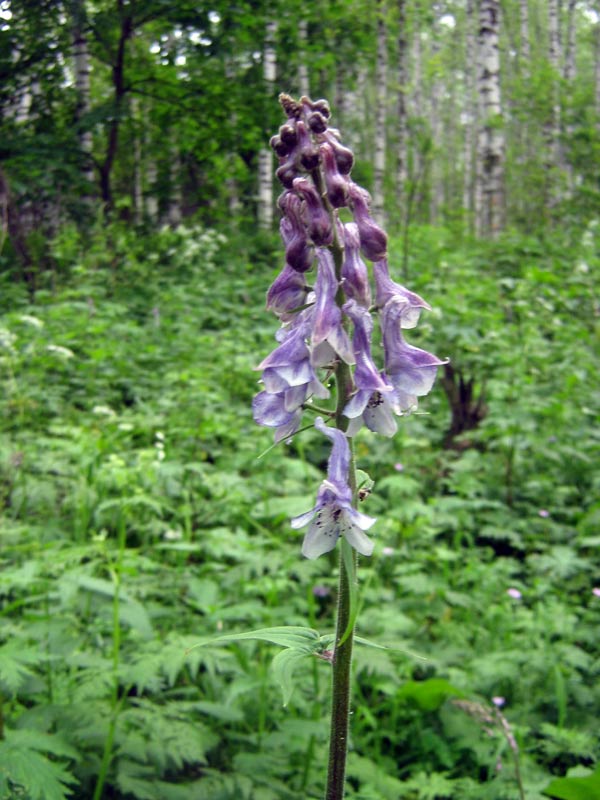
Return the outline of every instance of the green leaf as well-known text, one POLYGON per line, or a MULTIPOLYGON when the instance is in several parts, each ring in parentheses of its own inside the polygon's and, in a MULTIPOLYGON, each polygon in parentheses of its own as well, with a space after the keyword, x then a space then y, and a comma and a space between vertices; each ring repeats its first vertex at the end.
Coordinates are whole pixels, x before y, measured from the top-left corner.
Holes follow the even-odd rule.
MULTIPOLYGON (((30 747, 25 739, 15 731, 6 731, 6 739, 0 742, 0 788, 9 781, 15 786, 22 787, 28 800, 64 800, 73 793, 67 784, 76 782, 74 776, 60 763, 51 761, 38 751, 43 750, 50 752, 56 749, 51 741, 53 737, 44 737, 44 748, 40 739, 36 739, 37 747, 30 747)), ((62 753, 65 745, 61 744, 57 749, 62 753)), ((9 796, 21 796, 13 793, 9 796)))
POLYGON ((288 648, 294 648, 305 647, 307 653, 312 652, 319 637, 318 633, 313 629, 295 626, 281 626, 234 634, 230 634, 200 641, 189 650, 206 645, 245 640, 260 640, 288 648))
POLYGON ((464 697, 464 693, 459 689, 453 686, 447 680, 434 678, 428 680, 419 682, 415 681, 409 681, 402 686, 398 693, 398 698, 405 699, 413 702, 425 711, 433 711, 440 707, 446 699, 450 696, 464 697))
POLYGON ((294 686, 293 677, 293 672, 299 661, 307 658, 310 654, 303 649, 293 648, 288 648, 277 653, 272 662, 271 667, 275 679, 281 688, 283 696, 283 707, 287 706, 292 694, 294 686))
POLYGON ((593 773, 585 777, 570 777, 554 779, 541 793, 556 800, 600 800, 600 767, 593 773))

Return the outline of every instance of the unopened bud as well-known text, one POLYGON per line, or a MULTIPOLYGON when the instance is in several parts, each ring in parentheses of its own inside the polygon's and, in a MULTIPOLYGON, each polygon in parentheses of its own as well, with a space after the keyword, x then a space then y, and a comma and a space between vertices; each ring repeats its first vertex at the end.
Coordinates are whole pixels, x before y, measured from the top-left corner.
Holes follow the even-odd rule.
POLYGON ((373 220, 369 214, 368 204, 369 194, 351 181, 349 186, 353 212, 359 233, 361 249, 365 256, 372 261, 379 261, 385 257, 387 250, 387 237, 385 233, 373 220))
POLYGON ((329 104, 325 99, 318 99, 312 103, 312 107, 314 111, 319 112, 325 119, 329 119, 331 113, 330 109, 329 104))
POLYGON ((298 147, 300 154, 300 164, 308 171, 314 169, 318 166, 319 160, 319 153, 312 141, 310 134, 304 122, 299 120, 296 128, 298 139, 298 147))
POLYGON ((333 207, 336 208, 347 206, 348 191, 347 186, 348 182, 347 179, 343 178, 338 169, 333 149, 327 142, 320 145, 320 150, 323 166, 323 174, 326 186, 328 199, 333 207))
POLYGON ((330 129, 325 133, 324 137, 327 142, 332 148, 335 155, 336 162, 339 170, 342 175, 348 175, 351 171, 354 161, 354 157, 351 150, 341 145, 331 129, 330 129))
POLYGON ((307 120, 309 126, 311 130, 315 133, 323 133, 327 128, 327 124, 326 120, 324 116, 318 112, 315 112, 310 115, 307 120))
POLYGON ((298 172, 292 160, 288 160, 276 170, 276 175, 279 181, 288 189, 292 188, 294 179, 298 176, 298 172))
POLYGON ((329 215, 323 206, 321 199, 313 185, 305 178, 296 178, 293 183, 293 188, 297 193, 301 195, 306 204, 308 234, 316 246, 330 245, 333 240, 333 232, 329 215))
POLYGON ((280 127, 279 131, 279 135, 282 141, 291 147, 295 146, 297 142, 297 136, 296 131, 294 126, 289 124, 285 124, 280 127))
POLYGON ((290 146, 283 142, 279 136, 273 136, 270 140, 270 144, 271 148, 275 151, 276 155, 280 157, 286 157, 290 152, 290 146))

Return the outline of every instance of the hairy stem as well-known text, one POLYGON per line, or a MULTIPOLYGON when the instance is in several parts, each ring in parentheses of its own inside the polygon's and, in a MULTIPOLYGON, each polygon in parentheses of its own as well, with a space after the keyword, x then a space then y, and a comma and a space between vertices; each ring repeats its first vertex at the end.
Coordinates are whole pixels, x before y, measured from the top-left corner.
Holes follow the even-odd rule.
MULTIPOLYGON (((353 550, 350 559, 344 559, 344 552, 351 548, 348 542, 342 537, 339 565, 339 583, 335 646, 332 667, 332 703, 328 768, 325 800, 343 800, 348 743, 351 684, 351 669, 354 631, 352 626, 348 632, 350 622, 352 583, 356 581, 357 555, 353 550), (348 572, 347 564, 352 564, 352 575, 348 572)), ((335 369, 336 391, 335 424, 339 429, 346 430, 347 418, 342 414, 353 388, 352 375, 349 365, 340 360, 335 369)), ((322 180, 316 179, 324 204, 331 216, 334 233, 334 241, 330 248, 335 264, 336 277, 340 282, 344 251, 338 237, 338 231, 333 211, 324 193, 322 180)), ((348 440, 351 454, 349 482, 356 502, 356 476, 352 440, 348 440)), ((345 300, 341 284, 335 301, 341 306, 345 300)))

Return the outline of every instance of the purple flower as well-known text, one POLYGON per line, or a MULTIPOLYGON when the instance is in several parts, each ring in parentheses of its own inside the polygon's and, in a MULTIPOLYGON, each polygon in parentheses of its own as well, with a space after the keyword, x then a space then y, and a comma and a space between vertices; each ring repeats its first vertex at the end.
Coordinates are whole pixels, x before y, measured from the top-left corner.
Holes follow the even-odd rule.
POLYGON ((541 509, 538 511, 538 515, 542 518, 547 518, 550 516, 550 512, 546 509, 541 509))
POLYGON ((372 361, 370 343, 373 324, 370 313, 351 299, 343 306, 343 310, 351 319, 354 324, 353 344, 356 363, 354 378, 357 391, 345 406, 343 413, 351 420, 347 433, 351 437, 360 429, 363 422, 369 429, 387 436, 393 436, 397 429, 391 406, 385 395, 395 392, 393 388, 381 375, 372 361))
POLYGON ((510 597, 514 599, 519 600, 522 598, 522 593, 516 588, 512 587, 506 590, 508 591, 506 592, 510 597))
POLYGON ((404 466, 402 463, 398 462, 394 464, 394 469, 399 472, 405 471, 404 470, 404 466))
POLYGON ((314 247, 308 243, 306 228, 302 218, 302 202, 293 192, 284 192, 278 200, 279 206, 284 215, 280 223, 280 233, 286 249, 286 261, 288 265, 299 272, 305 272, 312 268, 314 257, 314 247))
POLYGON ((348 179, 343 177, 339 171, 333 148, 326 142, 320 145, 319 150, 321 155, 323 170, 323 174, 329 201, 334 208, 339 208, 347 205, 348 189, 348 179))
POLYGON ((370 196, 366 191, 353 182, 349 182, 349 191, 352 208, 359 233, 361 248, 365 256, 372 261, 378 261, 386 257, 387 247, 387 237, 383 230, 379 228, 369 214, 369 205, 370 196))
POLYGON ((429 393, 434 383, 438 366, 447 362, 439 360, 435 355, 406 343, 401 332, 400 321, 406 309, 406 303, 402 297, 392 297, 385 305, 382 312, 382 324, 386 374, 395 390, 394 402, 396 413, 413 410, 418 406, 417 398, 429 393))
POLYGON ((597 597, 600 597, 600 587, 594 587, 592 590, 592 594, 597 597))
POLYGON ((333 231, 330 218, 322 203, 320 196, 310 181, 306 178, 296 178, 293 182, 293 190, 298 193, 306 203, 306 215, 308 235, 317 246, 331 245, 333 238, 333 231))
POLYGON ((341 430, 327 427, 319 416, 315 421, 315 427, 334 442, 328 464, 328 475, 319 488, 315 505, 311 510, 292 519, 291 524, 295 530, 309 525, 302 547, 302 554, 308 558, 314 559, 334 548, 340 535, 344 536, 357 551, 364 555, 371 555, 374 544, 364 533, 374 524, 375 519, 359 512, 352 505, 352 492, 348 482, 350 463, 350 450, 346 436, 341 430))
POLYGON ((347 297, 368 308, 371 304, 371 293, 367 268, 360 256, 360 242, 358 229, 355 223, 346 223, 342 228, 344 247, 344 260, 342 265, 341 274, 344 290, 347 297))
POLYGON ((312 361, 315 366, 324 366, 330 364, 334 359, 336 354, 348 364, 354 364, 354 357, 351 343, 342 324, 342 312, 336 302, 336 296, 338 288, 332 254, 327 250, 320 247, 317 251, 318 271, 315 286, 315 302, 313 314, 311 343, 313 348, 313 354, 312 361))
POLYGON ((306 341, 310 328, 309 319, 301 318, 300 324, 283 329, 283 342, 256 368, 263 370, 262 380, 266 389, 253 399, 253 416, 258 425, 276 428, 275 440, 279 441, 292 435, 299 428, 303 402, 313 395, 322 398, 328 398, 329 392, 318 379, 311 364, 309 348, 306 341))
POLYGON ((496 696, 492 697, 492 702, 496 707, 500 708, 505 705, 505 698, 501 696, 496 696))
POLYGON ((267 308, 284 320, 289 319, 289 313, 298 308, 304 304, 309 290, 302 273, 286 264, 271 286, 267 294, 267 308))
POLYGON ((414 328, 417 324, 422 309, 431 310, 430 306, 417 294, 410 291, 390 278, 387 258, 373 264, 376 290, 376 303, 379 308, 383 308, 392 298, 399 298, 404 304, 403 310, 399 317, 400 326, 405 329, 414 328))

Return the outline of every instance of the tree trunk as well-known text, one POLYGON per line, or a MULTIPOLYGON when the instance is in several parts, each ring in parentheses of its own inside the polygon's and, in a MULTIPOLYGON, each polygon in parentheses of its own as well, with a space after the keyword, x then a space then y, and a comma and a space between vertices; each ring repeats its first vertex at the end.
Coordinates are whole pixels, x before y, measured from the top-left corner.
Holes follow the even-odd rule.
MULTIPOLYGON (((560 74, 560 42, 559 19, 559 0, 548 0, 549 44, 548 56, 552 72, 551 118, 549 122, 547 135, 552 162, 548 165, 550 170, 559 166, 560 160, 560 130, 561 122, 560 95, 558 79, 560 74)), ((553 192, 551 192, 551 201, 556 199, 553 192)))
MULTIPOLYGON (((270 230, 273 224, 273 159, 271 150, 267 145, 258 152, 258 222, 261 229, 270 230)), ((263 76, 265 88, 265 97, 269 98, 273 95, 276 77, 276 62, 275 39, 277 28, 277 23, 273 21, 268 21, 266 27, 263 56, 263 76)))
POLYGON ((307 24, 306 20, 301 20, 298 26, 298 33, 299 47, 298 82, 299 94, 302 96, 310 96, 310 92, 308 66, 308 62, 306 50, 307 40, 307 24))
POLYGON ((476 45, 474 0, 467 0, 466 15, 466 60, 465 91, 466 95, 465 106, 464 166, 463 202, 463 206, 468 216, 468 229, 472 227, 472 213, 474 205, 474 149, 477 120, 477 106, 475 89, 476 61, 476 45))
POLYGON ((94 180, 92 153, 93 140, 92 135, 84 119, 90 110, 90 57, 86 32, 85 7, 82 0, 72 0, 72 24, 74 70, 75 86, 77 101, 75 115, 80 151, 83 159, 82 168, 83 177, 88 183, 92 184, 94 180))
POLYGON ((600 135, 600 18, 594 27, 594 71, 595 93, 596 129, 600 135))
POLYGON ((111 212, 113 203, 111 182, 112 170, 118 147, 118 141, 123 103, 126 92, 124 71, 126 47, 127 42, 133 33, 133 19, 131 9, 127 14, 125 9, 130 7, 126 0, 116 0, 120 19, 120 30, 115 59, 112 70, 112 78, 114 93, 114 108, 111 122, 110 122, 104 159, 100 166, 100 179, 102 199, 107 211, 111 212))
POLYGON ((429 125, 431 133, 432 154, 430 166, 429 222, 435 226, 439 221, 440 205, 443 195, 443 186, 441 174, 441 166, 440 147, 442 135, 441 102, 442 87, 438 64, 438 54, 440 49, 439 34, 439 19, 441 15, 441 11, 439 2, 434 2, 431 9, 433 17, 430 33, 430 62, 433 66, 429 96, 429 125))
POLYGON ((569 0, 567 12, 567 39, 564 72, 564 78, 566 82, 574 81, 576 74, 576 37, 575 12, 576 0, 569 0))
POLYGON ((397 126, 397 161, 396 184, 396 199, 397 211, 396 218, 402 226, 405 221, 405 197, 408 172, 407 131, 407 105, 406 101, 407 89, 407 63, 406 8, 406 0, 397 0, 399 30, 398 37, 398 73, 397 126))
POLYGON ((526 79, 530 73, 530 48, 529 25, 529 15, 528 0, 519 0, 520 16, 520 43, 519 62, 522 74, 526 79))
POLYGON ((504 141, 500 87, 499 32, 500 24, 500 0, 480 0, 479 10, 478 61, 478 81, 480 114, 477 161, 476 222, 476 232, 480 235, 487 235, 493 238, 504 228, 504 141))
POLYGON ((374 167, 373 198, 372 209, 373 217, 379 225, 384 226, 384 186, 385 164, 386 134, 387 77, 387 36, 385 14, 385 0, 378 0, 377 15, 377 44, 376 67, 376 107, 374 167))

